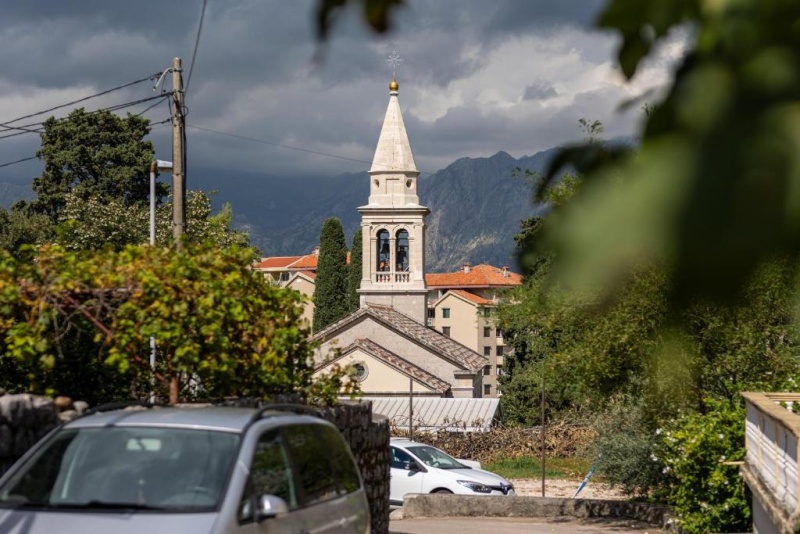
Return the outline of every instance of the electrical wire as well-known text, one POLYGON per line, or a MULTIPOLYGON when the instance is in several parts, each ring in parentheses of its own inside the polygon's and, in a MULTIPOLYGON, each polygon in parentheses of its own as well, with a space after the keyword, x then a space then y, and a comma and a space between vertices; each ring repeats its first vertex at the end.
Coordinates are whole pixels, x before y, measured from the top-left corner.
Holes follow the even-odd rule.
POLYGON ((15 119, 0 123, 0 126, 3 126, 9 129, 17 129, 13 126, 10 126, 10 124, 24 119, 33 117, 47 113, 59 109, 80 103, 90 99, 102 96, 110 93, 119 90, 153 79, 161 74, 160 72, 150 76, 130 82, 126 84, 111 88, 98 93, 63 104, 44 110, 34 113, 22 116, 15 119))
MULTIPOLYGON (((140 116, 156 106, 168 97, 168 95, 157 95, 142 99, 114 105, 106 108, 102 108, 88 112, 87 114, 97 113, 109 111, 113 112, 157 99, 161 100, 150 106, 143 111, 135 115, 140 116)), ((28 127, 45 124, 42 122, 16 127, 12 127, 2 131, 22 130, 22 131, 0 136, 0 140, 30 133, 41 133, 45 130, 41 127, 34 129, 28 127)), ((55 120, 58 121, 67 120, 69 117, 63 117, 55 120)))
POLYGON ((184 88, 184 98, 188 92, 193 72, 200 39, 201 34, 203 27, 204 17, 206 9, 207 0, 203 0, 199 22, 193 51, 188 74, 185 87, 184 88))
POLYGON ((6 167, 9 166, 27 161, 40 158, 37 156, 33 156, 31 157, 30 157, 14 161, 2 164, 0 164, 0 168, 6 167))
POLYGON ((264 140, 223 131, 187 124, 188 127, 216 134, 249 141, 276 147, 299 151, 307 153, 361 163, 366 163, 370 164, 371 162, 366 160, 331 154, 304 148, 285 145, 271 142, 264 140))

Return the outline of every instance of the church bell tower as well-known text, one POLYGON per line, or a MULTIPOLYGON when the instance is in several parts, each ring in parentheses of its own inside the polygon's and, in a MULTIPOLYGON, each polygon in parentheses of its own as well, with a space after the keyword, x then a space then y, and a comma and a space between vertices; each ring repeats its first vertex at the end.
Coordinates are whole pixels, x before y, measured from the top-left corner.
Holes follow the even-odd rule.
POLYGON ((362 279, 359 291, 361 307, 369 303, 390 306, 425 325, 427 315, 425 272, 425 218, 431 210, 420 205, 417 190, 418 171, 416 167, 398 101, 399 84, 393 79, 389 86, 389 102, 370 171, 370 193, 367 205, 360 207, 363 250, 362 279))

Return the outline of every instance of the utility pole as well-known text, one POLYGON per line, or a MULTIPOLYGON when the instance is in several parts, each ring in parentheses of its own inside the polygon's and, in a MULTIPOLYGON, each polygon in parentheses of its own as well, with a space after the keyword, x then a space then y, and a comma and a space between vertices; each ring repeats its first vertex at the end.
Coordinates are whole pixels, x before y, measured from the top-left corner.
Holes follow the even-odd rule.
POLYGON ((173 59, 171 71, 173 82, 172 106, 173 157, 173 234, 178 250, 182 249, 182 240, 186 227, 185 201, 186 197, 186 180, 184 168, 184 159, 185 119, 183 114, 184 106, 184 100, 181 58, 177 57, 173 59))

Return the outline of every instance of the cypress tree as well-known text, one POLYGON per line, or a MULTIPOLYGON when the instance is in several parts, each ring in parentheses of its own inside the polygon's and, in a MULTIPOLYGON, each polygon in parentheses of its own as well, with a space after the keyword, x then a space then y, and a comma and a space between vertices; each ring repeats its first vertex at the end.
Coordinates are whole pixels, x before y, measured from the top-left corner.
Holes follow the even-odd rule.
POLYGON ((315 306, 313 320, 313 331, 317 333, 348 314, 347 293, 347 247, 341 222, 336 218, 328 218, 323 223, 320 236, 320 245, 315 284, 315 306))
POLYGON ((362 228, 359 226, 353 236, 350 254, 350 262, 348 268, 348 311, 351 313, 359 309, 360 305, 359 295, 357 291, 360 286, 362 275, 362 228))

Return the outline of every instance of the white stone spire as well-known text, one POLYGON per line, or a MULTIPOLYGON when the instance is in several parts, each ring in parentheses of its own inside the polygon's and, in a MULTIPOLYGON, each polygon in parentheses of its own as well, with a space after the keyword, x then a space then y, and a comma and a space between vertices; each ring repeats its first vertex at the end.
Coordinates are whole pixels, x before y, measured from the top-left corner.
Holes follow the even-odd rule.
POLYGON ((408 172, 420 174, 416 167, 397 96, 399 87, 394 79, 390 86, 390 98, 377 146, 370 173, 386 172, 390 173, 399 172, 408 172))

